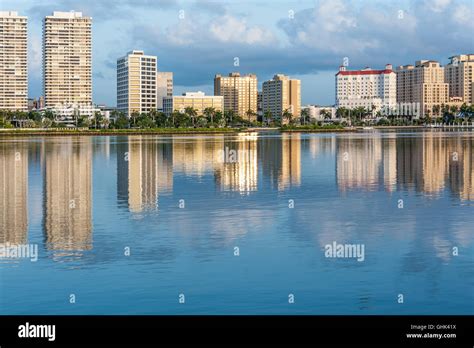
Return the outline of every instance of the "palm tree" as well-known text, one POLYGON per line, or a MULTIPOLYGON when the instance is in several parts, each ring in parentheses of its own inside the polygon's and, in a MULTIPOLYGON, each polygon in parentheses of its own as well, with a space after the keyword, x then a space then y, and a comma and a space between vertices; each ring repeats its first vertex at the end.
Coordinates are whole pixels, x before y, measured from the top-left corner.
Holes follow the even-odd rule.
POLYGON ((256 116, 256 114, 253 110, 249 109, 246 113, 246 114, 248 118, 249 124, 251 121, 250 119, 255 116, 256 116))
POLYGON ((449 105, 447 105, 443 103, 441 106, 441 109, 443 116, 448 113, 449 113, 449 105))
POLYGON ((214 107, 206 107, 203 112, 206 117, 209 121, 210 119, 211 124, 213 124, 214 118, 214 116, 216 112, 214 107))
POLYGON ((273 121, 273 117, 271 112, 270 111, 266 111, 264 114, 264 123, 265 121, 268 126, 269 122, 269 121, 273 121))
POLYGON ((282 114, 281 119, 281 126, 283 126, 283 122, 286 120, 288 120, 288 124, 290 124, 292 120, 292 116, 293 116, 291 112, 287 109, 286 108, 282 114))
POLYGON ((50 119, 52 121, 53 121, 55 117, 54 113, 50 110, 46 110, 44 114, 44 117, 50 119))
POLYGON ((454 117, 457 112, 458 114, 459 109, 458 106, 455 105, 451 105, 450 107, 450 111, 453 115, 454 117))
POLYGON ((301 116, 303 120, 303 125, 306 125, 306 118, 310 117, 309 116, 309 110, 307 109, 303 109, 301 113, 301 116))
POLYGON ((336 113, 337 117, 342 119, 343 118, 347 118, 349 113, 349 110, 347 108, 343 107, 339 107, 338 109, 337 107, 336 113))
POLYGON ((133 111, 131 115, 131 118, 133 122, 134 127, 135 126, 136 120, 140 115, 137 111, 133 111))
POLYGON ((218 125, 220 124, 223 119, 224 115, 223 117, 223 112, 221 111, 216 111, 214 117, 215 120, 218 125))
POLYGON ((100 124, 101 128, 108 128, 109 124, 109 120, 107 118, 103 117, 100 124))
POLYGON ((331 113, 329 110, 325 109, 321 110, 320 114, 323 116, 324 120, 331 119, 332 114, 331 113))
POLYGON ((430 110, 426 110, 425 112, 425 116, 428 121, 429 122, 430 122, 430 118, 431 120, 430 115, 430 110))
POLYGON ((233 118, 235 118, 235 114, 234 110, 231 109, 231 110, 224 111, 224 116, 226 120, 226 123, 230 124, 232 127, 233 118))
POLYGON ((180 123, 180 119, 181 121, 183 117, 183 113, 177 110, 175 110, 171 115, 172 120, 172 124, 173 128, 179 127, 183 124, 180 123))
POLYGON ((94 114, 94 117, 95 129, 97 129, 97 125, 102 123, 103 116, 101 112, 100 111, 96 111, 94 114))
POLYGON ((185 114, 192 119, 192 124, 194 129, 195 123, 195 118, 197 115, 197 110, 192 107, 186 107, 185 110, 185 114))

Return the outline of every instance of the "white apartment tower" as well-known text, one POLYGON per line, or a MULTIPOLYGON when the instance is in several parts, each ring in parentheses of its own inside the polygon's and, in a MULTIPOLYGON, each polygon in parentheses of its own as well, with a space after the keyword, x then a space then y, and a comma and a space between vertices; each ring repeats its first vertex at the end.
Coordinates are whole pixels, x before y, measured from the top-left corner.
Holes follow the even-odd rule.
POLYGON ((28 91, 27 60, 27 17, 23 16, 19 16, 17 12, 9 11, 0 11, 0 110, 27 111, 28 107, 27 95, 28 91))
POLYGON ((118 110, 123 112, 129 117, 134 113, 148 113, 153 110, 157 110, 157 56, 145 55, 143 51, 138 50, 134 50, 117 60, 117 106, 118 110))
POLYGON ((163 98, 168 97, 173 97, 173 72, 157 72, 156 78, 157 96, 157 108, 159 111, 163 111, 163 98))
POLYGON ((50 108, 66 104, 92 104, 92 72, 91 35, 92 17, 83 17, 81 12, 55 12, 50 16, 45 16, 43 24, 43 85, 45 101, 45 107, 50 108))
POLYGON ((361 70, 349 71, 343 66, 340 67, 339 71, 336 75, 336 107, 354 108, 359 107, 363 107, 375 113, 383 108, 388 109, 393 109, 396 105, 396 88, 397 84, 396 75, 392 68, 392 65, 387 64, 383 70, 374 70, 367 67, 361 70))

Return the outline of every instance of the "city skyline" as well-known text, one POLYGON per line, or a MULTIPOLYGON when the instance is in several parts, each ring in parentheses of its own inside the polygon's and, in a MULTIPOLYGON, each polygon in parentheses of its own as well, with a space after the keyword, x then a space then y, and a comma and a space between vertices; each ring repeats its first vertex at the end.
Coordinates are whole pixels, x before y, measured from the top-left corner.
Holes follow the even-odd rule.
POLYGON ((192 1, 138 2, 132 7, 128 1, 112 2, 107 1, 78 3, 64 0, 60 0, 34 6, 26 1, 4 1, 2 10, 18 11, 19 15, 28 17, 29 98, 42 95, 41 80, 41 23, 44 17, 55 11, 79 11, 92 18, 93 102, 115 106, 115 60, 129 50, 140 49, 158 57, 158 70, 174 72, 175 95, 192 90, 201 90, 210 96, 213 92, 212 79, 215 73, 239 72, 258 74, 260 90, 262 81, 270 80, 275 73, 282 73, 302 81, 302 104, 315 104, 330 105, 334 103, 334 75, 344 58, 348 57, 349 69, 359 69, 368 66, 375 68, 390 63, 394 66, 404 65, 420 59, 438 60, 444 67, 450 55, 474 52, 474 43, 469 33, 474 29, 474 10, 468 1, 392 2, 383 5, 364 2, 359 3, 338 1, 328 3, 303 1, 296 4, 278 3, 272 8, 265 7, 265 2, 250 2, 238 5, 227 2, 192 1), (430 21, 441 21, 446 25, 440 26, 429 25, 430 21), (381 28, 379 23, 386 23, 387 27, 381 28), (110 36, 111 31, 118 36, 110 36), (237 57, 239 65, 235 65, 237 57))

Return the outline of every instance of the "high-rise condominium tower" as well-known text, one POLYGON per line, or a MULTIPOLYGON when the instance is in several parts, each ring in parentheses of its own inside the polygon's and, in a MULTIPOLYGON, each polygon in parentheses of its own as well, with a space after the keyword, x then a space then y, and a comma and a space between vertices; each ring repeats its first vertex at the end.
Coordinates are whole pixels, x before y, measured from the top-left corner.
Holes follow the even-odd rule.
POLYGON ((91 27, 92 19, 88 17, 83 17, 81 12, 55 12, 50 16, 46 16, 43 25, 43 84, 45 100, 45 107, 54 107, 63 104, 92 104, 91 37, 91 27))
POLYGON ((276 74, 272 80, 266 81, 263 84, 262 91, 263 95, 262 99, 263 103, 263 113, 271 112, 272 116, 278 118, 286 111, 290 112, 295 117, 300 115, 301 109, 301 80, 291 79, 286 75, 276 74))
POLYGON ((157 57, 153 56, 145 55, 143 51, 134 50, 117 60, 117 106, 118 110, 123 112, 130 117, 134 112, 143 113, 148 113, 153 110, 157 110, 157 89, 156 85, 157 75, 157 57))
POLYGON ((224 97, 224 111, 233 110, 238 115, 246 119, 248 111, 257 114, 257 97, 258 93, 257 86, 257 76, 253 74, 242 76, 238 73, 234 72, 229 74, 229 76, 216 75, 214 81, 214 95, 224 97))
POLYGON ((27 98, 28 88, 27 65, 27 17, 19 16, 17 12, 9 11, 0 11, 0 105, 0 109, 5 110, 16 110, 27 111, 28 105, 27 98))
POLYGON ((445 66, 445 82, 449 84, 449 96, 461 98, 464 103, 474 103, 474 95, 473 91, 474 79, 474 54, 468 54, 466 55, 461 55, 450 57, 451 62, 445 66))
POLYGON ((433 115, 433 107, 437 105, 440 106, 449 102, 449 86, 444 79, 444 68, 440 66, 439 62, 427 60, 416 61, 415 66, 411 65, 401 66, 396 70, 397 103, 419 103, 422 117, 427 114, 433 115))

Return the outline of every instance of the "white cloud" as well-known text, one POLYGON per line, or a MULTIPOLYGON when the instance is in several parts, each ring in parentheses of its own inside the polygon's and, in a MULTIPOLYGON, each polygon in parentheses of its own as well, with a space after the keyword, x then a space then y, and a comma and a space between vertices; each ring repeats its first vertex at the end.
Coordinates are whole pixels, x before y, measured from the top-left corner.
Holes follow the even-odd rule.
MULTIPOLYGON (((461 24, 466 25, 472 29, 474 26, 474 5, 473 7, 469 7, 465 5, 459 5, 454 9, 453 14, 453 20, 461 24)), ((474 33, 470 32, 472 33, 470 34, 474 36, 474 33)))
POLYGON ((155 25, 145 25, 135 29, 134 33, 138 35, 145 41, 153 40, 170 46, 206 47, 229 44, 230 45, 242 45, 265 46, 276 44, 278 40, 274 35, 271 30, 255 25, 249 24, 245 18, 228 15, 217 15, 210 18, 194 13, 193 16, 187 16, 183 19, 178 19, 171 24, 163 28, 155 25))
MULTIPOLYGON (((199 38, 199 32, 201 29, 197 21, 191 20, 183 20, 179 20, 177 24, 171 27, 167 27, 165 30, 165 35, 159 39, 164 40, 173 45, 182 46, 190 45, 195 43, 199 38)), ((159 28, 155 28, 155 31, 160 29, 159 28)))
POLYGON ((226 15, 221 17, 217 17, 213 23, 211 23, 209 30, 213 37, 222 42, 237 43, 243 43, 251 45, 258 44, 267 44, 276 40, 271 31, 257 26, 249 26, 245 19, 233 17, 234 16, 226 15))
POLYGON ((425 2, 424 2, 427 7, 434 12, 438 12, 438 13, 443 11, 451 4, 451 0, 425 0, 425 2))
POLYGON ((344 2, 340 0, 335 0, 331 1, 325 1, 321 3, 320 7, 314 9, 314 17, 315 21, 313 24, 319 27, 324 31, 329 32, 345 32, 343 31, 351 30, 357 26, 357 22, 354 14, 349 11, 344 2))

